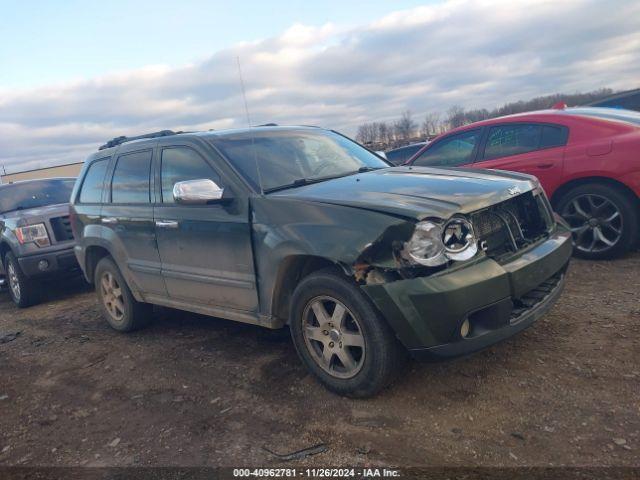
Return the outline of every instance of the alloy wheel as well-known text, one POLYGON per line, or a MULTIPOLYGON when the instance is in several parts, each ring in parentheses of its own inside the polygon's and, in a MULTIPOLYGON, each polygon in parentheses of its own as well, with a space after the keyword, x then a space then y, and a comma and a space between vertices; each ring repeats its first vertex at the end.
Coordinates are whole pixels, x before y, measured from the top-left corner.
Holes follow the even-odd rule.
POLYGON ((105 272, 101 279, 101 292, 104 306, 114 320, 119 322, 123 320, 125 314, 124 299, 121 287, 114 275, 110 272, 105 272))
POLYGON ((14 299, 19 302, 21 297, 21 290, 19 280, 13 263, 8 262, 7 271, 8 275, 9 283, 14 299))
POLYGON ((588 253, 599 253, 610 249, 618 243, 623 233, 623 221, 622 216, 617 206, 604 196, 593 194, 583 194, 574 198, 566 205, 561 213, 562 217, 569 223, 576 249, 588 253))
POLYGON ((338 378, 351 378, 358 374, 364 364, 366 349, 365 341, 362 330, 355 316, 343 303, 330 296, 320 296, 310 300, 305 307, 302 318, 302 331, 307 349, 316 364, 329 374, 338 378))

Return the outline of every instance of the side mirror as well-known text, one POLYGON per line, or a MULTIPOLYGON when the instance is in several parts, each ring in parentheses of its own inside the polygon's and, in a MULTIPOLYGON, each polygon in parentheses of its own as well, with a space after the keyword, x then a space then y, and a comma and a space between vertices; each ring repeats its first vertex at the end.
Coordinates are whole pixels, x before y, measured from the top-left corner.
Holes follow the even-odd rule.
POLYGON ((224 188, 219 187, 215 182, 209 179, 198 179, 178 182, 174 185, 173 194, 176 203, 187 205, 199 205, 215 203, 219 203, 229 198, 223 198, 224 194, 224 188))

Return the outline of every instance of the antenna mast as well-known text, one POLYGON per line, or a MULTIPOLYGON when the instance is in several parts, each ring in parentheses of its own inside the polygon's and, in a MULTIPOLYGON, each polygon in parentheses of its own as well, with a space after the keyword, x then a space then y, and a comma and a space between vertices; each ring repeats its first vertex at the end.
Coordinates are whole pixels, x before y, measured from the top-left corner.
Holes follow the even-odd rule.
POLYGON ((240 61, 240 56, 236 56, 239 75, 241 90, 243 98, 245 110, 247 121, 249 128, 251 128, 251 123, 249 110, 246 95, 245 86, 242 73, 240 61))
MULTIPOLYGON (((244 103, 245 110, 247 122, 249 129, 252 130, 252 128, 250 116, 243 77, 241 68, 240 57, 236 56, 237 64, 242 95, 244 103)), ((263 188, 261 174, 257 158, 257 155, 255 147, 255 138, 253 132, 251 134, 252 148, 254 157, 254 161, 258 178, 258 181, 260 189, 260 194, 264 196, 264 190, 263 188)))

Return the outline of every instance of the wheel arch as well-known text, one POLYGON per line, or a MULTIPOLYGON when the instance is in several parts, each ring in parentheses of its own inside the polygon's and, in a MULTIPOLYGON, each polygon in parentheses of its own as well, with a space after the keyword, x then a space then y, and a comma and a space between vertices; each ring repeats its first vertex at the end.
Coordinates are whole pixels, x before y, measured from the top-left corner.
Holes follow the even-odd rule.
POLYGON ((8 252, 12 251, 11 247, 10 246, 6 241, 2 241, 1 243, 0 241, 0 270, 4 271, 4 266, 5 258, 8 252))
POLYGON ((296 287, 301 280, 312 273, 327 268, 333 268, 347 275, 348 273, 343 266, 325 257, 302 254, 291 255, 283 259, 279 267, 273 291, 272 306, 272 315, 280 320, 284 323, 288 323, 292 296, 296 287))
POLYGON ((93 245, 86 247, 85 256, 85 276, 88 282, 92 284, 94 283, 94 277, 95 269, 99 261, 103 258, 108 256, 112 256, 111 252, 103 246, 97 245, 93 245))
POLYGON ((558 207, 559 200, 571 190, 580 186, 591 183, 597 183, 610 186, 624 193, 634 200, 636 208, 640 208, 640 200, 634 191, 624 183, 611 177, 597 176, 590 176, 586 177, 577 178, 563 184, 555 190, 550 200, 554 209, 558 207))

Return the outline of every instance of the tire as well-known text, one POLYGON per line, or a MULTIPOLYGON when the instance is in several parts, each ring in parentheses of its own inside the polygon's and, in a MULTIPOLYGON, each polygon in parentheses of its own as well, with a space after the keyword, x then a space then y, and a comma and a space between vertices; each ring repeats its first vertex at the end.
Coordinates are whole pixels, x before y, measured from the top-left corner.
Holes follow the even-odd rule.
POLYGON ((311 372, 326 388, 340 395, 357 398, 369 397, 391 384, 407 356, 406 352, 387 323, 357 286, 332 269, 325 269, 312 274, 303 279, 293 293, 289 324, 294 345, 302 361, 311 372), (329 359, 327 364, 325 354, 329 359))
POLYGON ((16 257, 12 252, 8 252, 5 258, 5 269, 8 288, 10 295, 14 303, 20 308, 25 308, 36 304, 40 299, 38 287, 39 283, 35 280, 26 276, 22 270, 16 257))
POLYGON ((590 183, 573 188, 562 196, 557 203, 557 212, 571 225, 574 238, 574 255, 583 258, 597 260, 615 258, 630 250, 632 246, 637 240, 639 224, 637 201, 632 195, 610 185, 599 183, 590 183))
POLYGON ((119 269, 111 257, 104 257, 98 263, 95 270, 94 280, 96 291, 103 316, 110 326, 114 329, 121 332, 130 332, 141 328, 147 325, 152 313, 152 306, 148 304, 139 302, 134 298, 119 269))

